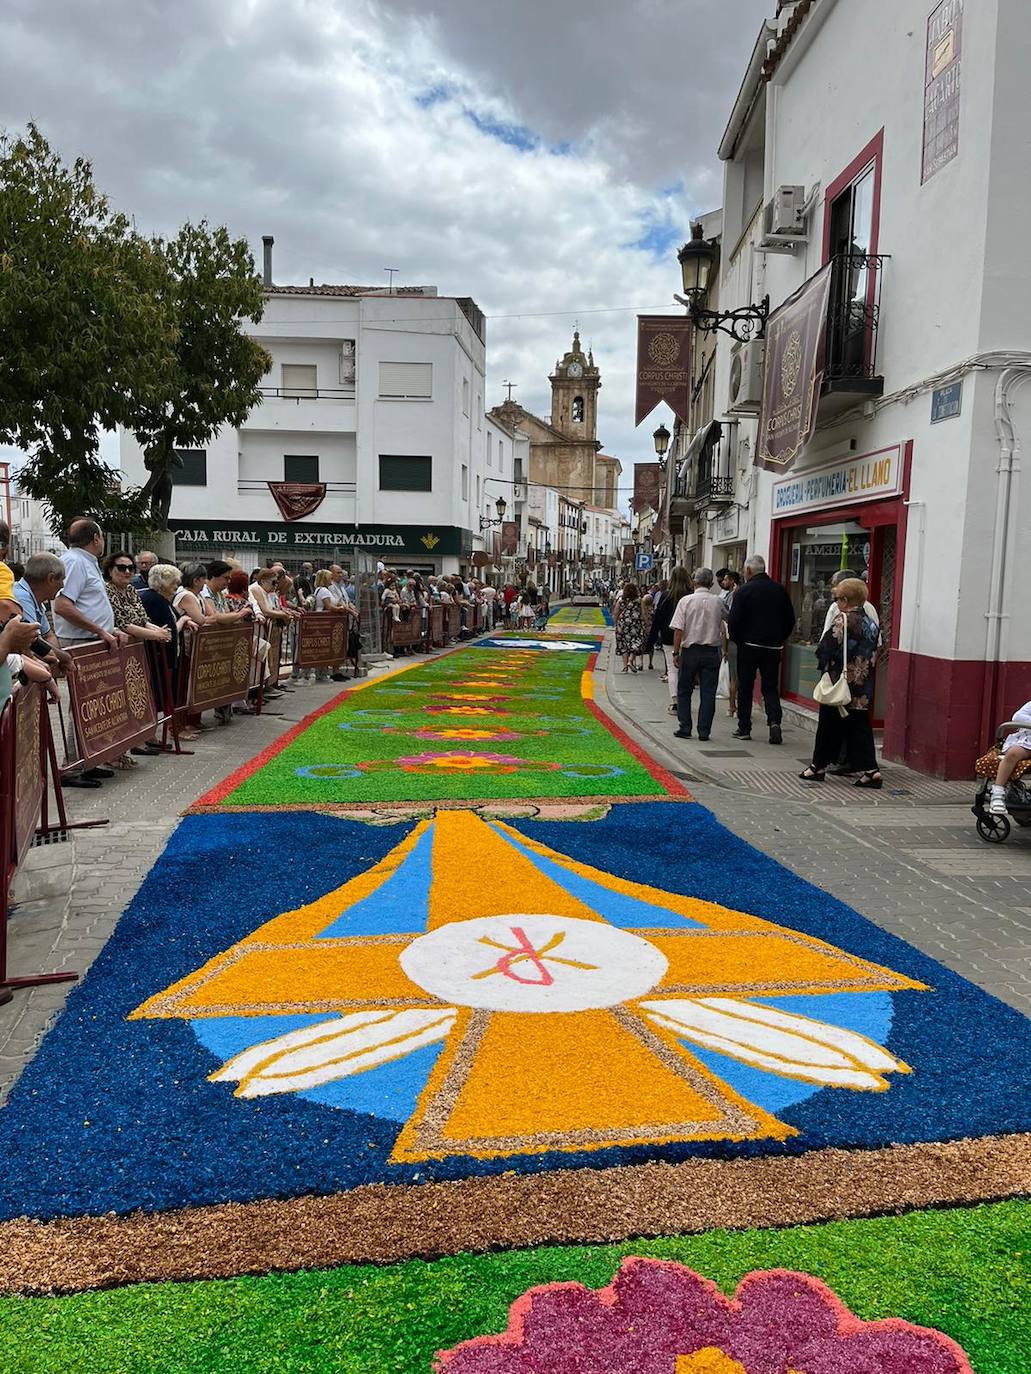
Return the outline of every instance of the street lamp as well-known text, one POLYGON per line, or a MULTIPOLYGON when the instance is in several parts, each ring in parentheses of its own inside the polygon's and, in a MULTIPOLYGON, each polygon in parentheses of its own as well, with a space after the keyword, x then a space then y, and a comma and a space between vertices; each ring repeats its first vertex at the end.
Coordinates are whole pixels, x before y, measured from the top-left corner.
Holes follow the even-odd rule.
POLYGON ((660 461, 660 466, 664 465, 665 456, 667 452, 671 436, 664 424, 660 425, 653 434, 653 439, 656 453, 660 461))
POLYGON ((696 222, 692 227, 692 239, 677 252, 681 268, 684 297, 674 296, 675 301, 686 307, 695 328, 704 333, 713 333, 720 330, 741 343, 763 338, 770 311, 770 302, 768 294, 758 305, 751 305, 727 312, 712 311, 704 308, 716 255, 715 242, 705 240, 703 224, 696 222))
POLYGON ((498 527, 502 525, 507 507, 507 503, 503 496, 499 496, 495 504, 495 508, 497 512, 497 519, 491 519, 481 515, 479 519, 479 526, 481 533, 486 529, 494 527, 498 527))

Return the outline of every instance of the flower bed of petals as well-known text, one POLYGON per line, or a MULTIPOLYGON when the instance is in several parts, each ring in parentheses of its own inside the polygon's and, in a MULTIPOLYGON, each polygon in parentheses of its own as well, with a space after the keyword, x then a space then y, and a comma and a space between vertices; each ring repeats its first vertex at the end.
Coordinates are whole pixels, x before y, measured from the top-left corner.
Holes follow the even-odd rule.
MULTIPOLYGON (((1031 1243, 1031 1204, 1011 1203, 767 1231, 726 1232, 613 1246, 555 1247, 382 1266, 362 1266, 206 1283, 157 1284, 57 1299, 0 1299, 0 1348, 27 1352, 19 1370, 46 1370, 48 1374, 221 1374, 230 1366, 235 1374, 430 1374, 436 1354, 508 1327, 510 1310, 529 1290, 551 1283, 580 1284, 593 1291, 611 1283, 626 1255, 683 1263, 731 1295, 745 1276, 757 1270, 785 1269, 816 1277, 861 1322, 900 1322, 941 1332, 962 1350, 976 1374, 1025 1374, 1031 1337, 1031 1304, 1026 1259, 1031 1243)), ((808 1364, 789 1366, 810 1374, 926 1374, 917 1362, 908 1365, 808 1364)), ((589 1366, 569 1362, 560 1346, 553 1362, 513 1367, 539 1374, 582 1374, 589 1366)), ((668 1324, 670 1314, 659 1311, 638 1323, 644 1343, 650 1323, 668 1324)), ((596 1366, 601 1374, 650 1368, 636 1362, 596 1366)), ((784 1365, 744 1365, 747 1374, 782 1374, 784 1365)), ((669 1360, 662 1374, 675 1374, 676 1364, 669 1360)), ((945 1360, 951 1347, 936 1343, 945 1360)))
POLYGON ((240 807, 563 797, 661 797, 674 789, 610 729, 582 697, 582 676, 592 656, 578 651, 535 652, 472 646, 348 692, 337 707, 320 715, 246 777, 233 781, 201 801, 240 807))

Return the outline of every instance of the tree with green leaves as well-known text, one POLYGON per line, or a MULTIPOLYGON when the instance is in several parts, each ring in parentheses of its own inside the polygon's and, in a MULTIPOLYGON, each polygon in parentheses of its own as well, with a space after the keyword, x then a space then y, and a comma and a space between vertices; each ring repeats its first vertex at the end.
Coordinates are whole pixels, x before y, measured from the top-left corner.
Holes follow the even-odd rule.
POLYGON ((263 311, 262 283, 245 240, 232 240, 226 228, 186 224, 171 241, 154 240, 153 249, 164 262, 164 302, 173 326, 173 358, 158 389, 143 394, 128 425, 143 449, 149 478, 143 494, 150 504, 151 520, 161 529, 167 524, 173 469, 179 464, 176 449, 204 447, 224 423, 238 428, 261 398, 260 383, 272 364, 267 351, 242 331, 242 320, 259 321, 263 311))
POLYGON ((14 137, 0 130, 0 407, 0 441, 20 447, 29 455, 17 478, 23 491, 48 503, 52 530, 59 535, 73 515, 96 514, 111 529, 139 524, 144 514, 139 492, 121 493, 116 477, 98 455, 101 431, 129 421, 142 407, 156 403, 175 357, 175 326, 163 293, 167 266, 159 245, 136 233, 126 215, 116 212, 94 185, 90 163, 80 158, 66 167, 35 125, 14 137))

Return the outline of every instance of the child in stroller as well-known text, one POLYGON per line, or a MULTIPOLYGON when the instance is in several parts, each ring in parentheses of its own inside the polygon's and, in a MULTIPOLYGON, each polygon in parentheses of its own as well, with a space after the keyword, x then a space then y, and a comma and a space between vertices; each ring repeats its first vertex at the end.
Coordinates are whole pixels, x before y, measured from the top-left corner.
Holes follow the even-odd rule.
POLYGON ((1013 715, 1012 720, 998 727, 994 748, 977 761, 977 773, 982 780, 972 809, 977 819, 977 831, 984 840, 1003 842, 1010 834, 1009 818, 1022 827, 1031 826, 1031 701, 1013 715))

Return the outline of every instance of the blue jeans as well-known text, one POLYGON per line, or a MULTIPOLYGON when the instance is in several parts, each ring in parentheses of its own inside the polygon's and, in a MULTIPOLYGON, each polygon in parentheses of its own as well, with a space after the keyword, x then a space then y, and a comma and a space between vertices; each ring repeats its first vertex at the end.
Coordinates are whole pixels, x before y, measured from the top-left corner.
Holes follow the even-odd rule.
POLYGON ((698 736, 708 736, 711 732, 715 711, 721 652, 717 646, 695 644, 681 647, 677 689, 677 705, 680 730, 692 731, 692 696, 696 680, 699 688, 698 736))

